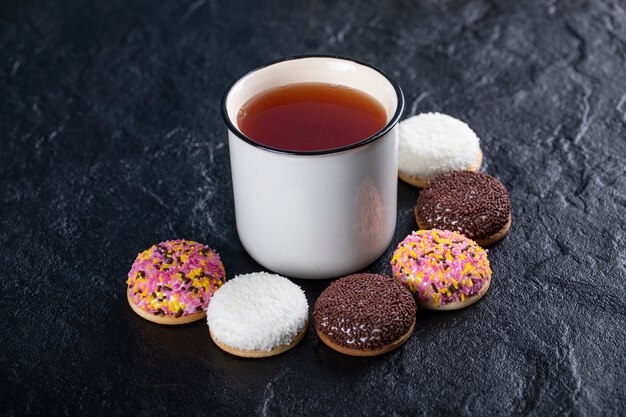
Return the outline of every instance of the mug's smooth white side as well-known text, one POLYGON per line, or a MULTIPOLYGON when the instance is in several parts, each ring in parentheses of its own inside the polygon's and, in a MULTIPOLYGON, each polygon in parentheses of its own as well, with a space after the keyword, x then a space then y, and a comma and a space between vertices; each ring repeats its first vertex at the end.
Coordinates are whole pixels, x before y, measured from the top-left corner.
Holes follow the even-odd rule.
MULTIPOLYGON (((393 236, 396 222, 397 180, 397 127, 395 126, 384 135, 368 144, 344 151, 317 155, 297 155, 270 150, 248 143, 229 130, 229 142, 237 227, 239 236, 247 252, 264 267, 286 276, 301 278, 328 278, 341 276, 362 268, 377 259, 387 248, 393 236)), ((231 122, 235 127, 238 110, 249 98, 265 90, 282 85, 301 82, 330 82, 357 88, 371 95, 382 103, 390 120, 400 104, 395 90, 386 77, 371 68, 351 61, 326 57, 315 57, 283 61, 250 73, 235 84, 227 96, 226 109, 231 122)))

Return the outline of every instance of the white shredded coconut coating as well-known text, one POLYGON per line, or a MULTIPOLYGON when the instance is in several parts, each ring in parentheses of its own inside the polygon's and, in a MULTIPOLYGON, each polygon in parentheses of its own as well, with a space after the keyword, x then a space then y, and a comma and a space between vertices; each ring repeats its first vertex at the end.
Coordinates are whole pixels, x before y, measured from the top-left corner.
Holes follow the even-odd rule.
POLYGON ((479 149, 479 138, 471 128, 465 123, 448 115, 440 113, 423 113, 402 121, 399 125, 398 167, 400 171, 406 174, 421 178, 428 179, 447 172, 467 169, 477 161, 479 149))
POLYGON ((284 277, 264 272, 239 275, 226 282, 213 296, 207 310, 207 322, 215 338, 222 343, 231 347, 246 350, 269 351, 276 347, 288 344, 301 332, 308 320, 308 303, 304 293, 299 286, 284 277))

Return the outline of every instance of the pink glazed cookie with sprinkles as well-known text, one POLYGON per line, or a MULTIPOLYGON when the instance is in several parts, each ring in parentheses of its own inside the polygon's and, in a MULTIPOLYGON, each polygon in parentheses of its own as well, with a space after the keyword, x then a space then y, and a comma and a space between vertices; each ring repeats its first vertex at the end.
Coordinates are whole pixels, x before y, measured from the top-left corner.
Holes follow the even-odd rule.
POLYGON ((428 309, 439 310, 456 310, 470 305, 481 299, 489 287, 492 273, 487 256, 487 252, 473 241, 458 233, 445 230, 432 229, 413 232, 399 244, 392 258, 391 263, 394 278, 408 288, 414 295, 418 306, 428 309))
POLYGON ((135 313, 150 321, 161 324, 173 325, 189 323, 206 317, 206 310, 213 295, 225 282, 225 273, 223 265, 218 254, 207 246, 197 242, 185 240, 171 240, 154 245, 137 256, 128 275, 128 285, 127 296, 129 304, 135 313))

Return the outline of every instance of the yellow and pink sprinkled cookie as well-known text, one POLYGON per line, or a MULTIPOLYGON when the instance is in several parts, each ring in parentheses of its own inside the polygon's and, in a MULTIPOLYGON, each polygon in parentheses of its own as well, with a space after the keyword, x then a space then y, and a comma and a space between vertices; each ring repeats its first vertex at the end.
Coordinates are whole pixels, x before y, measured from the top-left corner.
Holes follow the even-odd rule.
POLYGON ((218 254, 207 246, 197 242, 185 240, 171 240, 154 245, 137 256, 128 275, 128 283, 127 297, 131 308, 140 316, 155 323, 172 325, 188 323, 204 318, 209 303, 215 291, 225 283, 224 267, 218 254))
POLYGON ((399 244, 392 258, 391 263, 394 278, 407 287, 414 295, 418 306, 429 309, 440 310, 451 310, 463 308, 476 302, 484 295, 489 287, 492 273, 487 256, 487 252, 473 241, 458 233, 445 230, 432 229, 413 232, 399 244))

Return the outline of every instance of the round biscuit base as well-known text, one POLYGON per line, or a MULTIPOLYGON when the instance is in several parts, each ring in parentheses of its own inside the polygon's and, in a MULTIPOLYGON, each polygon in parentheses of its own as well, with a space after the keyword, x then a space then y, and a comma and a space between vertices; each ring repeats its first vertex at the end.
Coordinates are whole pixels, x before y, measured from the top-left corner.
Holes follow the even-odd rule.
POLYGON ((462 309, 475 303, 481 299, 487 291, 490 285, 491 277, 477 294, 471 296, 462 301, 448 303, 440 306, 430 301, 427 302, 416 299, 416 304, 420 307, 425 309, 434 310, 446 311, 462 309))
POLYGON ((304 327, 289 344, 278 346, 268 351, 256 350, 244 350, 232 347, 217 340, 213 333, 209 327, 209 332, 212 340, 219 348, 228 353, 239 357, 248 358, 265 358, 281 354, 295 347, 304 337, 308 328, 308 320, 304 327))
POLYGON ((325 344, 332 349, 340 353, 351 356, 364 357, 369 357, 381 355, 387 353, 396 349, 406 342, 413 332, 416 321, 414 320, 410 328, 407 332, 395 341, 389 344, 376 349, 369 350, 365 349, 353 349, 342 346, 333 342, 318 329, 317 325, 315 326, 317 335, 322 341, 325 344))
POLYGON ((145 319, 154 323, 165 325, 180 325, 189 323, 197 321, 202 319, 206 317, 206 312, 203 311, 198 313, 177 317, 161 315, 156 315, 145 311, 136 305, 132 299, 130 295, 130 291, 127 289, 127 299, 130 306, 135 313, 145 319))
MULTIPOLYGON (((399 170, 398 173, 398 177, 403 181, 409 184, 418 188, 426 188, 430 182, 431 178, 425 178, 412 175, 403 172, 399 170)), ((477 158, 474 164, 464 170, 476 172, 480 171, 482 165, 483 157, 483 152, 479 147, 477 158)))
MULTIPOLYGON (((475 242, 481 247, 487 247, 494 244, 502 239, 507 235, 509 231, 511 226, 512 220, 511 214, 509 214, 508 219, 504 226, 499 230, 495 233, 487 237, 483 238, 477 238, 471 239, 475 242)), ((414 213, 415 217, 419 230, 427 230, 432 229, 425 224, 425 222, 419 217, 417 206, 414 209, 414 213)))

